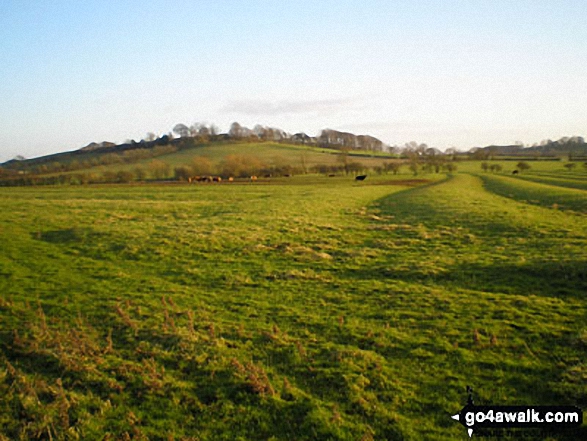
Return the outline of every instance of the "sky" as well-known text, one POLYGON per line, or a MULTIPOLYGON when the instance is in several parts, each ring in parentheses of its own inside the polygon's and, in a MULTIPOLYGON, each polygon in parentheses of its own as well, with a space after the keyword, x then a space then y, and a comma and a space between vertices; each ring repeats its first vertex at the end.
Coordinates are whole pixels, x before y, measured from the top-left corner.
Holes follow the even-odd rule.
POLYGON ((226 132, 233 120, 248 128, 260 124, 315 135, 325 128, 375 136, 391 145, 414 141, 443 149, 451 147, 462 149, 493 144, 533 143, 549 138, 587 134, 587 4, 584 0, 401 0, 397 1, 263 0, 142 1, 122 0, 1 0, 0 13, 0 163, 19 155, 29 158, 77 149, 92 142, 140 140, 150 131, 159 135, 170 132, 175 124, 213 123, 226 132))

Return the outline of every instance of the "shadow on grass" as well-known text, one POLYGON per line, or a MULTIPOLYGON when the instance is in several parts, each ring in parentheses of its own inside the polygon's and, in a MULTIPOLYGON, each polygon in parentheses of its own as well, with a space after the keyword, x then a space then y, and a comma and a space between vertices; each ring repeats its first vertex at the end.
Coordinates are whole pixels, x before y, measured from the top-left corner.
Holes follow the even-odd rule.
POLYGON ((89 239, 95 239, 100 235, 89 228, 79 228, 76 227, 72 228, 33 233, 33 238, 49 243, 56 244, 67 244, 83 242, 89 239))
POLYGON ((472 288, 482 291, 507 293, 524 295, 530 294, 553 297, 574 297, 583 299, 587 290, 587 261, 575 261, 551 262, 536 262, 523 264, 499 265, 465 264, 453 268, 442 276, 440 280, 459 284, 466 288, 472 288))
POLYGON ((522 181, 526 186, 518 186, 515 178, 510 178, 506 180, 489 176, 480 176, 483 182, 484 188, 491 192, 503 197, 509 198, 527 204, 581 213, 587 213, 587 194, 583 191, 573 188, 567 188, 544 182, 533 182, 529 180, 522 181))
POLYGON ((558 262, 537 262, 522 264, 514 264, 488 265, 467 263, 432 271, 427 268, 416 265, 393 268, 378 266, 345 270, 340 277, 351 279, 375 280, 390 279, 399 280, 409 283, 444 285, 480 291, 521 295, 536 295, 548 297, 573 298, 584 299, 587 292, 587 261, 577 261, 558 262))
POLYGON ((483 201, 477 196, 486 197, 486 192, 475 193, 475 189, 466 195, 453 194, 439 187, 446 185, 452 185, 452 191, 457 188, 454 184, 455 177, 451 176, 446 179, 406 190, 386 196, 375 201, 372 206, 378 209, 382 215, 391 216, 398 223, 416 226, 421 225, 433 230, 441 226, 461 227, 480 236, 517 236, 521 234, 527 234, 528 229, 516 223, 504 216, 502 212, 494 207, 487 209, 482 207, 483 201))

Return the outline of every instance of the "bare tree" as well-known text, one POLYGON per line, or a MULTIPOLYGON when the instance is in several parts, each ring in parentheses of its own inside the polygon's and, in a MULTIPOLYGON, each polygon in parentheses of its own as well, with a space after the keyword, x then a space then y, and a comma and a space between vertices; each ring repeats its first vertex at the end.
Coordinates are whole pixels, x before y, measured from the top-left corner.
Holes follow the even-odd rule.
POLYGON ((349 166, 348 153, 349 149, 347 148, 343 148, 339 154, 337 156, 337 161, 341 164, 344 169, 345 173, 348 174, 349 172, 349 166))
POLYGON ((307 174, 308 170, 308 166, 307 165, 308 161, 307 154, 306 152, 301 152, 300 157, 300 159, 302 171, 305 174, 307 174))
POLYGON ((243 137, 243 127, 237 122, 233 122, 230 127, 229 133, 230 137, 237 139, 239 139, 243 137))
POLYGON ((204 138, 208 138, 210 135, 210 128, 205 125, 207 124, 201 123, 198 130, 198 135, 204 138))
POLYGON ((180 137, 187 137, 189 134, 189 129, 185 124, 179 123, 174 126, 173 131, 175 133, 180 137))

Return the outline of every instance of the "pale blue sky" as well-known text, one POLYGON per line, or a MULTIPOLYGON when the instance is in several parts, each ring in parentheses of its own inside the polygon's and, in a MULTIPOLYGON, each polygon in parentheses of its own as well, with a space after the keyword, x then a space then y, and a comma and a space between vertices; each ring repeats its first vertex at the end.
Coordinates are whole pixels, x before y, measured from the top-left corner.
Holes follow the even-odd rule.
POLYGON ((140 139, 148 132, 168 133, 176 123, 210 122, 226 131, 233 120, 250 127, 257 123, 279 127, 290 132, 305 131, 312 135, 326 127, 377 136, 389 144, 401 144, 413 140, 441 148, 537 141, 587 133, 587 2, 583 0, 341 1, 234 0, 196 1, 52 1, 2 0, 0 10, 0 162, 19 154, 29 157, 75 149, 94 141, 121 142, 129 138, 140 139))

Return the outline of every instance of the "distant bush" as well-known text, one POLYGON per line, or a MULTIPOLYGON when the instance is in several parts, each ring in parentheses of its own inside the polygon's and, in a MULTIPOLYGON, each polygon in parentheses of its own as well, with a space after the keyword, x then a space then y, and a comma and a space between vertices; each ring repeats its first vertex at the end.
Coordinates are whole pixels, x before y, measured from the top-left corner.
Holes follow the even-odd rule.
POLYGON ((351 162, 347 164, 346 169, 348 173, 361 173, 366 172, 367 168, 363 163, 354 161, 356 162, 351 162))
POLYGON ((309 168, 311 172, 326 175, 333 174, 344 173, 345 169, 343 165, 339 165, 317 164, 309 168))
POLYGON ((206 157, 201 156, 197 156, 192 159, 191 166, 191 171, 192 175, 199 176, 210 175, 214 174, 213 165, 210 159, 206 157))
POLYGON ((575 167, 576 169, 576 163, 569 162, 569 163, 564 164, 564 167, 567 168, 568 171, 572 171, 575 167))
POLYGON ((452 163, 448 163, 444 165, 443 166, 443 167, 447 172, 452 173, 456 171, 457 169, 457 165, 452 163))
POLYGON ((149 163, 149 169, 151 176, 155 179, 164 179, 168 177, 170 172, 170 165, 160 160, 154 160, 149 163))
POLYGON ((102 173, 102 181, 107 183, 111 183, 116 182, 117 177, 117 173, 113 171, 109 170, 107 170, 102 173))
POLYGON ((133 170, 137 180, 142 181, 144 181, 147 177, 148 174, 146 169, 142 167, 137 167, 133 170))
POLYGON ((191 168, 186 166, 179 166, 181 167, 176 167, 174 170, 174 176, 176 180, 181 181, 187 181, 190 177, 192 174, 191 168))
POLYGON ((222 175, 226 177, 245 177, 260 174, 261 170, 266 166, 256 157, 243 155, 229 155, 224 158, 219 167, 222 175))
POLYGON ((116 173, 116 182, 123 183, 130 183, 130 182, 134 181, 135 177, 134 173, 131 171, 125 170, 123 170, 116 173))
POLYGON ((399 172, 403 164, 399 162, 385 162, 383 166, 385 171, 388 172, 392 172, 396 176, 399 172))
POLYGON ((419 166, 418 166, 417 162, 411 162, 409 166, 410 171, 412 171, 413 175, 416 176, 418 175, 419 166))

